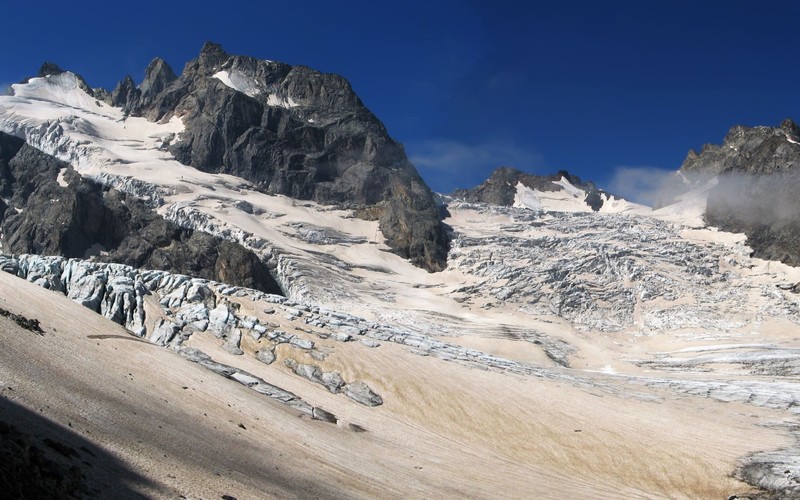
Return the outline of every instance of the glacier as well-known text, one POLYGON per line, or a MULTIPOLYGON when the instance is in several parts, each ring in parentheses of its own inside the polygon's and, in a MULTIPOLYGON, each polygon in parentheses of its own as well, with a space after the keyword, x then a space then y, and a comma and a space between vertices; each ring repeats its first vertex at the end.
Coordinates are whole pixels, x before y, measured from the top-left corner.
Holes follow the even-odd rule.
MULTIPOLYGON (((431 275, 389 252, 376 221, 355 219, 349 210, 265 194, 247 181, 232 176, 207 174, 178 163, 165 149, 184 130, 179 116, 161 124, 130 116, 87 95, 76 75, 67 72, 12 86, 13 95, 0 97, 0 131, 20 137, 39 150, 70 163, 80 174, 143 199, 166 218, 182 226, 233 240, 256 252, 271 267, 287 298, 278 298, 195 279, 79 260, 32 256, 0 257, 0 268, 68 296, 159 345, 178 350, 201 364, 202 333, 211 332, 227 354, 257 356, 266 345, 277 359, 288 359, 309 342, 341 338, 331 357, 396 348, 420 358, 507 374, 509 383, 516 377, 550 380, 596 394, 644 402, 699 399, 752 406, 766 412, 757 425, 780 423, 794 439, 800 404, 800 352, 796 340, 800 330, 800 269, 753 258, 742 236, 706 228, 702 221, 703 193, 714 186, 713 180, 670 206, 655 210, 606 195, 601 213, 593 213, 584 201, 586 193, 561 178, 562 191, 536 191, 517 184, 514 208, 447 200, 453 239, 446 270, 431 275), (220 303, 232 304, 212 315, 220 303)), ((743 457, 735 474, 759 486, 798 492, 792 480, 800 480, 796 443, 781 450, 762 450, 743 457)), ((253 96, 263 91, 243 75, 221 71, 214 76, 233 89, 253 96)), ((270 94, 270 106, 297 107, 293 101, 270 94)), ((315 364, 323 365, 328 352, 308 348, 315 364)), ((358 377, 382 381, 389 375, 367 370, 358 377)), ((263 388, 242 368, 238 378, 263 388)), ((340 370, 354 380, 359 369, 340 370)))

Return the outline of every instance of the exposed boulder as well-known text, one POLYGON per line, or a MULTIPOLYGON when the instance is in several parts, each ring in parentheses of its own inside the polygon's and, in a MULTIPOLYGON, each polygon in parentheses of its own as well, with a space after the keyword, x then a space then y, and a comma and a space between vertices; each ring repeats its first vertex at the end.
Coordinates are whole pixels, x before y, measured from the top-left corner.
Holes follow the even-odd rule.
POLYGON ((365 406, 375 407, 383 404, 383 400, 381 396, 375 393, 367 384, 362 381, 356 381, 346 385, 344 388, 345 395, 354 401, 365 406))

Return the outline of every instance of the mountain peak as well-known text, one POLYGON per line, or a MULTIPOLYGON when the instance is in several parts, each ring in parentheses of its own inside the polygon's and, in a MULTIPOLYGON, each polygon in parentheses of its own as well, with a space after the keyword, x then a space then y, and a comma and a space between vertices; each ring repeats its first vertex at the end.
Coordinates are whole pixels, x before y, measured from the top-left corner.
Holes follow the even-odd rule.
POLYGON ((800 139, 800 127, 791 119, 787 118, 780 124, 780 129, 786 132, 792 136, 796 140, 800 139))
POLYGON ((564 191, 568 193, 571 198, 580 197, 580 202, 577 206, 581 209, 590 209, 597 212, 602 208, 605 199, 609 198, 608 194, 600 190, 591 182, 584 182, 578 177, 565 170, 560 170, 554 174, 548 175, 541 175, 529 174, 512 167, 502 166, 494 170, 488 179, 479 185, 471 189, 456 190, 452 195, 472 203, 477 202, 505 206, 514 206, 519 195, 519 185, 526 189, 536 191, 540 193, 564 191))
POLYGON ((45 61, 41 66, 37 75, 39 77, 45 77, 51 75, 56 75, 66 72, 56 64, 49 61, 45 61))
POLYGON ((208 41, 203 46, 199 55, 199 61, 202 66, 207 67, 217 67, 226 61, 229 57, 220 44, 208 41))
POLYGON ((139 87, 144 97, 157 94, 166 88, 167 86, 178 78, 167 62, 161 58, 157 57, 147 66, 145 73, 145 78, 139 87))

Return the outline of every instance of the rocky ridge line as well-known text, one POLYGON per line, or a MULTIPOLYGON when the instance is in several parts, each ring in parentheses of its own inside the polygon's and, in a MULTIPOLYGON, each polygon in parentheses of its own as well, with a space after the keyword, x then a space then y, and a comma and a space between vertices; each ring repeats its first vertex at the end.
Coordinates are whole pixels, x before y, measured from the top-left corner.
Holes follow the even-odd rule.
POLYGON ((110 103, 122 107, 133 116, 143 116, 155 122, 179 115, 186 129, 169 149, 180 162, 206 172, 232 174, 251 181, 266 192, 356 209, 360 217, 377 219, 391 249, 416 265, 432 271, 442 270, 446 265, 448 238, 432 193, 407 158, 401 145, 390 138, 385 128, 361 102, 345 79, 337 75, 323 74, 308 68, 241 56, 229 56, 218 44, 206 43, 197 59, 187 62, 179 78, 160 58, 152 62, 141 85, 135 89, 131 77, 126 77, 111 94, 110 103))
POLYGON ((482 203, 510 207, 514 205, 518 182, 530 189, 546 192, 564 190, 561 186, 554 184, 564 178, 572 185, 587 192, 584 201, 594 212, 600 210, 604 203, 602 195, 607 194, 590 182, 584 182, 579 178, 562 169, 554 174, 541 176, 526 173, 510 167, 499 167, 493 171, 489 178, 478 186, 468 189, 457 189, 451 195, 452 197, 470 203, 482 203))

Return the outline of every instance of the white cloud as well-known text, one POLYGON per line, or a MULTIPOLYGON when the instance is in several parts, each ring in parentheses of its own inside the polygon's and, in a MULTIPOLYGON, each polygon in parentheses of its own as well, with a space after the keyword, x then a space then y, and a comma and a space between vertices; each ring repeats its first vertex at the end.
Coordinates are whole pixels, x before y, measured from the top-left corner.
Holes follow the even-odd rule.
POLYGON ((671 170, 648 166, 638 167, 619 166, 615 168, 613 176, 608 187, 608 191, 632 201, 651 206, 659 198, 674 179, 675 170, 671 170))

